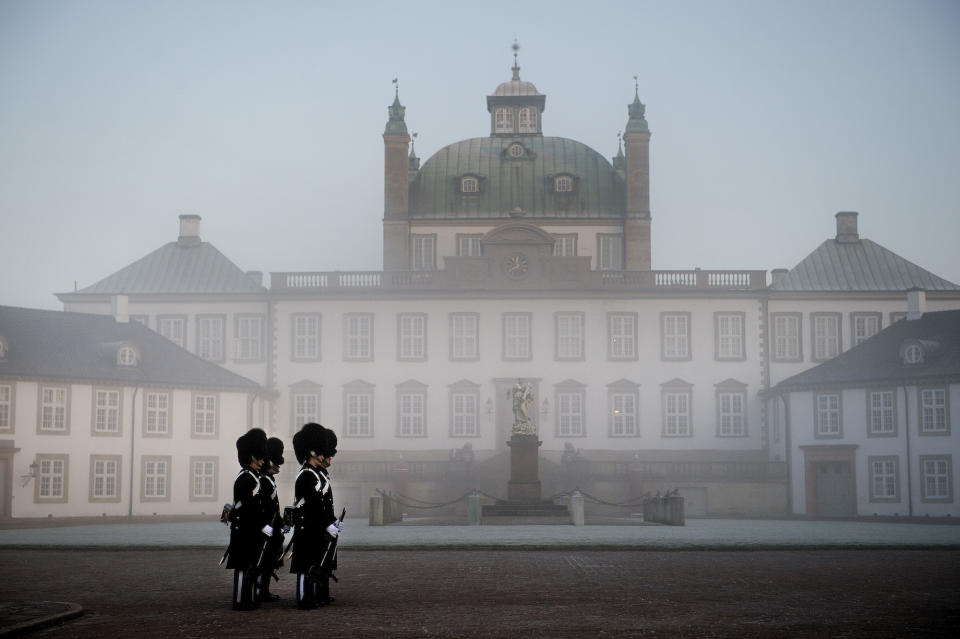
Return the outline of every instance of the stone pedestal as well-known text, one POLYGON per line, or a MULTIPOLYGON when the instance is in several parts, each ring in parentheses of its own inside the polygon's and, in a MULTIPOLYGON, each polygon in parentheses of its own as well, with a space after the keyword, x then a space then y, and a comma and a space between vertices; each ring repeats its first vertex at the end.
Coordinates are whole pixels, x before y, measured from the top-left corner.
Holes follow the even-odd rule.
POLYGON ((508 483, 508 500, 512 502, 530 502, 539 501, 541 496, 541 488, 538 465, 539 460, 538 449, 542 443, 536 435, 528 435, 514 434, 508 442, 510 449, 511 468, 510 479, 508 483))

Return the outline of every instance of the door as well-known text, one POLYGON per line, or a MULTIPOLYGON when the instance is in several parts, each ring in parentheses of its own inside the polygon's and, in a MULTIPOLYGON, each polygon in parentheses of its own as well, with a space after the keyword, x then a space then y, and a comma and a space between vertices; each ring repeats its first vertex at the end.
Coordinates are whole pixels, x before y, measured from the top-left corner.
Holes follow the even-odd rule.
POLYGON ((0 519, 11 517, 10 506, 12 502, 12 492, 11 477, 9 476, 10 466, 10 458, 5 456, 0 456, 0 519))
POLYGON ((816 484, 816 504, 817 516, 824 517, 851 517, 855 516, 854 507, 854 487, 852 465, 851 461, 822 461, 815 464, 816 484))

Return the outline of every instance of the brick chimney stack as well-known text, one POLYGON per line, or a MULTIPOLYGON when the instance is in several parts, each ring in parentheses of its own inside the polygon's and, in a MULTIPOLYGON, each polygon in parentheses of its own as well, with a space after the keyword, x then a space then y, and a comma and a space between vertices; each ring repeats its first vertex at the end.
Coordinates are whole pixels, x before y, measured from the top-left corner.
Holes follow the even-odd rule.
POLYGON ((201 217, 197 215, 184 214, 179 216, 180 224, 180 233, 178 239, 178 243, 182 246, 198 246, 201 242, 199 232, 199 228, 201 217))
POLYGON ((842 243, 854 243, 859 242, 860 238, 858 232, 857 220, 858 212, 838 212, 836 215, 836 229, 837 227, 836 241, 842 243))

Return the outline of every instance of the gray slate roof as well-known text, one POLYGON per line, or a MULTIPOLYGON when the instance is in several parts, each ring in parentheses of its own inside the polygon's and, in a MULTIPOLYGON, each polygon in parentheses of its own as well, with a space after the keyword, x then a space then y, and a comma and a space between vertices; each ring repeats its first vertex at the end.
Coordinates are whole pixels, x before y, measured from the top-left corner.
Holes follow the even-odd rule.
POLYGON ((7 346, 6 356, 0 359, 0 376, 27 378, 52 378, 89 382, 96 381, 129 384, 150 384, 179 387, 208 387, 253 392, 263 390, 257 383, 198 357, 137 322, 117 323, 112 316, 0 306, 0 333, 7 346), (115 353, 121 344, 130 344, 139 351, 140 363, 133 367, 117 366, 115 353))
POLYGON ((82 289, 77 293, 86 294, 201 293, 263 293, 267 290, 261 285, 254 282, 240 269, 210 243, 202 242, 192 245, 171 242, 94 284, 82 289))
POLYGON ((774 291, 905 291, 915 287, 927 291, 960 291, 960 286, 937 276, 868 239, 851 242, 840 242, 829 238, 779 280, 768 288, 774 291))
POLYGON ((960 310, 925 313, 920 319, 898 321, 869 339, 830 360, 780 382, 772 389, 774 393, 831 385, 862 385, 871 383, 904 381, 948 377, 960 378, 960 310), (901 363, 900 350, 904 342, 913 339, 921 340, 935 346, 932 352, 928 352, 924 362, 917 365, 905 365, 901 363))

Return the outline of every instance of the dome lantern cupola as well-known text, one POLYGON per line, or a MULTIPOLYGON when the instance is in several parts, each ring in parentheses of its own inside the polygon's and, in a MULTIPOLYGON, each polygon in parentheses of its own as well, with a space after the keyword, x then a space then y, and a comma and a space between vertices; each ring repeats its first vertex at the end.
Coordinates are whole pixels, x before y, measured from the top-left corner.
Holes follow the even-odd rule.
POLYGON ((395 86, 395 99, 388 109, 389 116, 385 128, 384 135, 405 135, 408 133, 405 121, 405 108, 399 101, 397 78, 392 81, 395 86))
POLYGON ((514 64, 512 68, 512 80, 499 84, 492 95, 487 96, 487 107, 491 117, 491 135, 501 137, 530 136, 542 136, 541 115, 545 108, 545 95, 538 92, 533 83, 520 80, 520 69, 517 59, 519 44, 515 41, 512 46, 514 53, 514 64))

